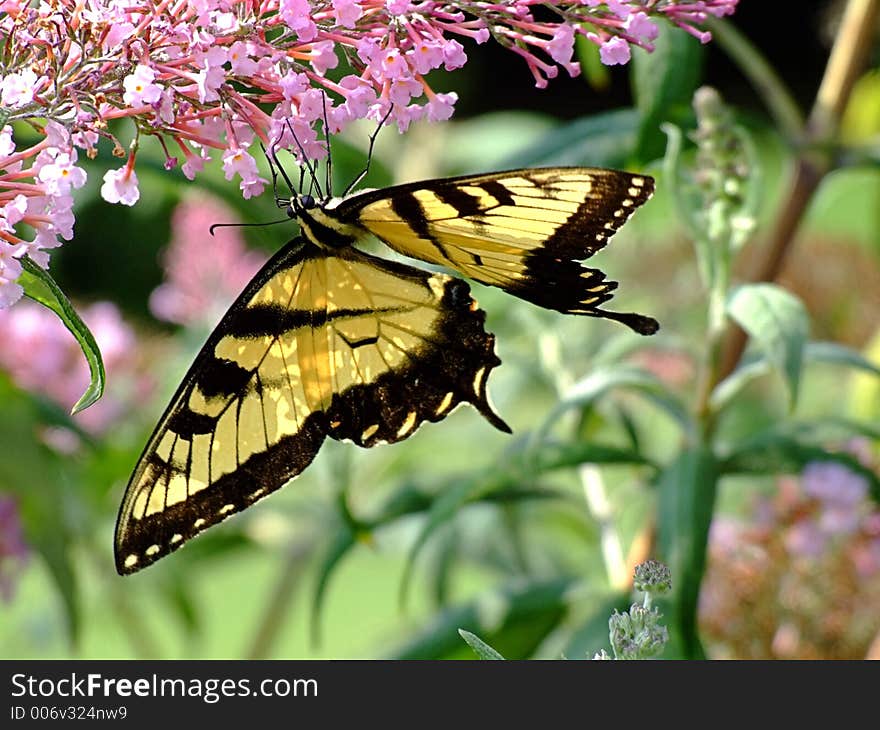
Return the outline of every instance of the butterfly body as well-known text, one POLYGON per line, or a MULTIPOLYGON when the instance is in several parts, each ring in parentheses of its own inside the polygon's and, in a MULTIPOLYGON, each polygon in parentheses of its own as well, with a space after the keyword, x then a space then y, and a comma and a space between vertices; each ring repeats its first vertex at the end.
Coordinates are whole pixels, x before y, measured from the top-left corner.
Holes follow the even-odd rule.
POLYGON ((366 446, 406 439, 425 421, 440 421, 461 403, 471 403, 495 428, 511 431, 489 404, 486 387, 490 371, 501 363, 494 351, 494 336, 483 329, 485 317, 461 279, 374 257, 354 247, 373 234, 399 253, 450 269, 544 307, 563 312, 616 319, 645 335, 656 331, 657 323, 647 316, 598 309, 616 287, 601 271, 581 266, 652 192, 654 182, 646 176, 589 168, 545 168, 436 180, 360 192, 342 199, 316 200, 309 195, 292 196, 287 213, 298 220, 301 234, 270 259, 227 312, 194 361, 147 444, 126 489, 116 527, 116 567, 121 574, 135 572, 177 549, 194 535, 283 486, 310 464, 326 437, 366 446))

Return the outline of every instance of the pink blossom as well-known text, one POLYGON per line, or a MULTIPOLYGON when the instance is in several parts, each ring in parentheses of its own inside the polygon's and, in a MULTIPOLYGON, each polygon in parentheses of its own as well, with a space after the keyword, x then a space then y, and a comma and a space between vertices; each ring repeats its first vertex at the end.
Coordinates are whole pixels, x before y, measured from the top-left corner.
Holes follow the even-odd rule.
POLYGON ((464 66, 467 61, 467 57, 464 51, 462 44, 453 39, 443 44, 443 50, 444 66, 447 71, 451 71, 464 66))
POLYGON ((0 131, 0 156, 9 156, 13 154, 15 150, 15 143, 12 135, 13 131, 11 126, 7 124, 0 131))
POLYGON ((30 104, 33 100, 38 81, 38 76, 32 69, 26 68, 19 72, 6 75, 0 82, 0 102, 4 107, 19 108, 30 104))
POLYGON ((648 17, 644 12, 633 12, 626 20, 624 27, 629 34, 646 42, 652 41, 656 39, 659 33, 659 27, 652 21, 648 17))
POLYGON ((613 37, 601 45, 600 50, 600 59, 604 65, 622 65, 628 63, 631 57, 631 53, 629 45, 625 40, 619 37, 613 37))
POLYGON ((69 152, 60 152, 56 152, 53 162, 41 166, 37 178, 46 185, 46 191, 51 195, 68 194, 72 188, 80 188, 86 183, 86 174, 84 170, 76 166, 77 156, 75 150, 69 152))
POLYGON ((16 281, 21 274, 22 270, 18 257, 24 251, 19 247, 13 246, 0 239, 0 310, 9 307, 20 299, 23 294, 23 289, 16 281))
POLYGON ((101 188, 101 197, 109 203, 121 203, 128 206, 133 206, 139 199, 138 179, 136 173, 128 166, 119 169, 107 171, 103 177, 104 183, 101 188))
POLYGON ((357 0, 332 0, 332 4, 334 11, 334 15, 339 25, 346 28, 355 28, 357 20, 361 17, 363 11, 357 0))
POLYGON ((220 86, 225 82, 225 71, 223 64, 227 61, 228 53, 226 49, 213 45, 202 57, 202 67, 197 76, 198 97, 201 103, 218 101, 220 97, 218 93, 220 86))
MULTIPOLYGON (((18 387, 42 394, 66 409, 71 408, 88 385, 90 376, 87 363, 77 342, 53 312, 35 302, 25 301, 11 309, 0 311, 0 339, 6 346, 0 349, 0 367, 9 374, 18 387)), ((94 336, 101 351, 107 375, 107 390, 103 398, 91 407, 74 416, 79 425, 93 433, 103 432, 119 419, 126 416, 134 402, 144 396, 149 384, 137 371, 135 339, 132 329, 124 322, 116 306, 108 302, 99 302, 80 310, 81 316, 94 336)))
POLYGON ((561 64, 566 64, 570 62, 574 51, 574 31, 572 27, 568 25, 560 25, 553 37, 547 46, 548 52, 552 59, 561 64))
POLYGON ((444 58, 442 46, 437 43, 423 40, 416 43, 413 48, 408 54, 411 59, 411 64, 419 74, 425 74, 436 68, 443 64, 444 58))
POLYGON ((240 188, 247 198, 261 192, 268 181, 259 177, 256 162, 246 149, 242 147, 228 149, 223 156, 223 167, 225 178, 230 181, 236 174, 241 177, 240 188))
POLYGON ((335 68, 338 64, 338 58, 335 52, 335 44, 329 40, 312 44, 311 55, 310 62, 315 71, 320 75, 324 75, 327 70, 335 68))
MULTIPOLYGON (((661 18, 706 41, 702 26, 708 18, 731 14, 737 0, 615 0, 609 3, 583 0, 458 3, 397 0, 281 0, 265 3, 225 0, 157 3, 111 0, 33 4, 7 0, 0 15, 0 40, 11 52, 0 80, 0 100, 7 123, 0 132, 0 200, 9 201, 21 193, 29 200, 25 214, 14 221, 16 208, 8 208, 0 225, 16 256, 26 253, 47 265, 47 250, 73 235, 72 193, 84 183, 73 147, 95 157, 106 143, 116 152, 125 145, 113 137, 117 129, 137 128, 147 133, 135 138, 128 166, 105 175, 102 196, 131 206, 139 197, 133 166, 138 146, 148 136, 156 136, 166 150, 165 168, 175 167, 179 148, 184 176, 196 177, 212 150, 220 150, 228 166, 241 166, 241 195, 257 195, 266 183, 243 161, 233 161, 239 150, 258 137, 264 144, 280 137, 297 154, 301 153, 277 121, 286 118, 296 130, 305 155, 323 156, 327 148, 315 138, 325 114, 334 133, 357 119, 387 120, 402 130, 418 118, 447 119, 452 113, 456 94, 432 88, 425 76, 438 67, 451 71, 467 64, 466 44, 495 39, 522 59, 540 89, 563 68, 576 75, 580 67, 570 59, 576 32, 598 45, 604 63, 627 63, 632 45, 649 48, 661 18), (45 137, 23 148, 12 136, 12 124, 21 122, 44 130, 45 137), (327 76, 344 56, 354 68, 342 82, 327 76), (129 116, 130 127, 110 123, 129 116)), ((2 287, 5 304, 20 295, 12 277, 18 266, 7 262, 2 287)))
POLYGON ((160 99, 162 92, 162 87, 154 82, 156 74, 152 67, 142 64, 138 64, 133 72, 125 77, 123 84, 125 91, 123 95, 123 101, 130 106, 156 103, 160 99))
POLYGON ((212 237, 209 231, 211 225, 218 222, 233 223, 237 222, 234 212, 218 199, 201 195, 182 201, 174 211, 171 222, 171 240, 163 256, 165 280, 150 296, 150 309, 156 317, 176 324, 210 326, 214 324, 232 300, 256 273, 265 261, 263 254, 247 251, 240 229, 229 227, 218 228, 212 237))
POLYGON ((314 39, 317 35, 317 27, 311 16, 311 8, 308 0, 280 0, 280 4, 279 8, 281 16, 287 25, 291 30, 295 31, 299 39, 304 42, 308 42, 314 39))
POLYGON ((449 119, 452 115, 454 110, 453 108, 455 103, 458 99, 458 95, 453 92, 448 93, 442 93, 436 94, 431 98, 426 107, 428 119, 435 122, 449 119))

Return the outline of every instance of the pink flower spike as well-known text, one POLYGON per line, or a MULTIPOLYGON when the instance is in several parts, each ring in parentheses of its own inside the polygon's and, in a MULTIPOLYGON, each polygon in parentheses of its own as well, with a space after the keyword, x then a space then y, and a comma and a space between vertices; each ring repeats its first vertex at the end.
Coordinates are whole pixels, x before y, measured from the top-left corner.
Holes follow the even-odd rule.
POLYGON ((101 188, 101 197, 109 203, 120 203, 131 207, 139 200, 138 180, 135 171, 128 165, 117 170, 109 170, 103 177, 104 183, 101 188))
POLYGON ((623 38, 617 37, 613 37, 600 46, 600 59, 603 64, 608 65, 625 65, 631 60, 631 53, 629 45, 623 38))

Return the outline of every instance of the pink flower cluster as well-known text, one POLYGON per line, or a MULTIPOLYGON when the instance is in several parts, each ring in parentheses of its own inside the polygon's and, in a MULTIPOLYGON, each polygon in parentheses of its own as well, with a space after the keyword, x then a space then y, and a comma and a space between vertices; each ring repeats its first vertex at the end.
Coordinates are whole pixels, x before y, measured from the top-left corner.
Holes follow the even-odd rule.
POLYGON ((665 18, 706 41, 698 27, 707 17, 732 14, 738 0, 631 0, 546 2, 542 0, 439 2, 435 0, 77 0, 0 0, 0 39, 5 55, 4 75, 0 80, 0 122, 34 121, 46 139, 18 151, 7 125, 0 136, 0 307, 13 303, 22 293, 15 283, 24 253, 46 265, 45 251, 72 235, 70 191, 84 183, 75 148, 93 157, 101 137, 111 141, 115 155, 128 158, 122 168, 105 173, 101 194, 109 201, 133 206, 139 198, 135 161, 141 138, 154 135, 164 147, 168 169, 180 163, 183 173, 192 180, 215 150, 220 152, 227 179, 237 176, 244 197, 261 194, 265 185, 250 149, 255 139, 302 152, 313 160, 326 154, 317 132, 326 114, 330 134, 361 118, 394 121, 403 132, 414 119, 444 120, 450 118, 458 95, 434 91, 425 76, 435 69, 456 70, 467 62, 464 43, 494 40, 523 58, 540 88, 563 69, 574 75, 580 71, 572 56, 577 33, 599 44, 604 63, 626 63, 631 44, 650 49, 657 32, 656 19, 665 18), (136 137, 127 153, 107 125, 118 118, 131 118, 136 137), (347 72, 326 75, 343 63, 347 72))
POLYGON ((240 229, 230 227, 218 228, 212 237, 209 233, 210 226, 218 221, 234 221, 234 213, 218 199, 202 194, 183 201, 176 207, 171 220, 172 239, 163 256, 166 280, 152 292, 149 304, 154 315, 160 319, 178 324, 214 326, 229 304, 252 278, 267 259, 263 254, 247 250, 240 229))
MULTIPOLYGON (((26 299, 14 308, 0 312, 0 369, 6 371, 20 388, 41 393, 68 410, 73 406, 89 384, 89 372, 78 343, 55 314, 43 306, 26 299)), ((135 334, 113 303, 99 302, 82 309, 81 316, 95 338, 103 357, 109 388, 100 401, 73 417, 82 428, 94 434, 102 433, 127 414, 132 406, 143 401, 152 389, 152 380, 142 374, 135 346, 135 334)), ((67 448, 73 441, 56 433, 51 435, 53 443, 67 448)))
MULTIPOLYGON (((715 656, 734 658, 863 658, 880 632, 880 615, 876 610, 880 596, 880 511, 869 495, 867 479, 842 464, 828 461, 810 463, 799 476, 780 479, 776 495, 758 501, 751 521, 716 518, 710 532, 708 565, 700 597, 701 630, 715 656)), ((855 442, 849 446, 865 465, 876 469, 867 443, 855 442)))

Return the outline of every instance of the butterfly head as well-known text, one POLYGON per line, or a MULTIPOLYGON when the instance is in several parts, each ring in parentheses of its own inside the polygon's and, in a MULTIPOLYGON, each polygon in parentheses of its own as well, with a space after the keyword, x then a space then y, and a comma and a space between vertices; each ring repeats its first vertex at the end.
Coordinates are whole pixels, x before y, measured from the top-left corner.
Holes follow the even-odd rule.
POLYGON ((288 217, 293 218, 298 218, 301 212, 315 209, 319 204, 311 194, 298 194, 290 198, 286 210, 288 217))

